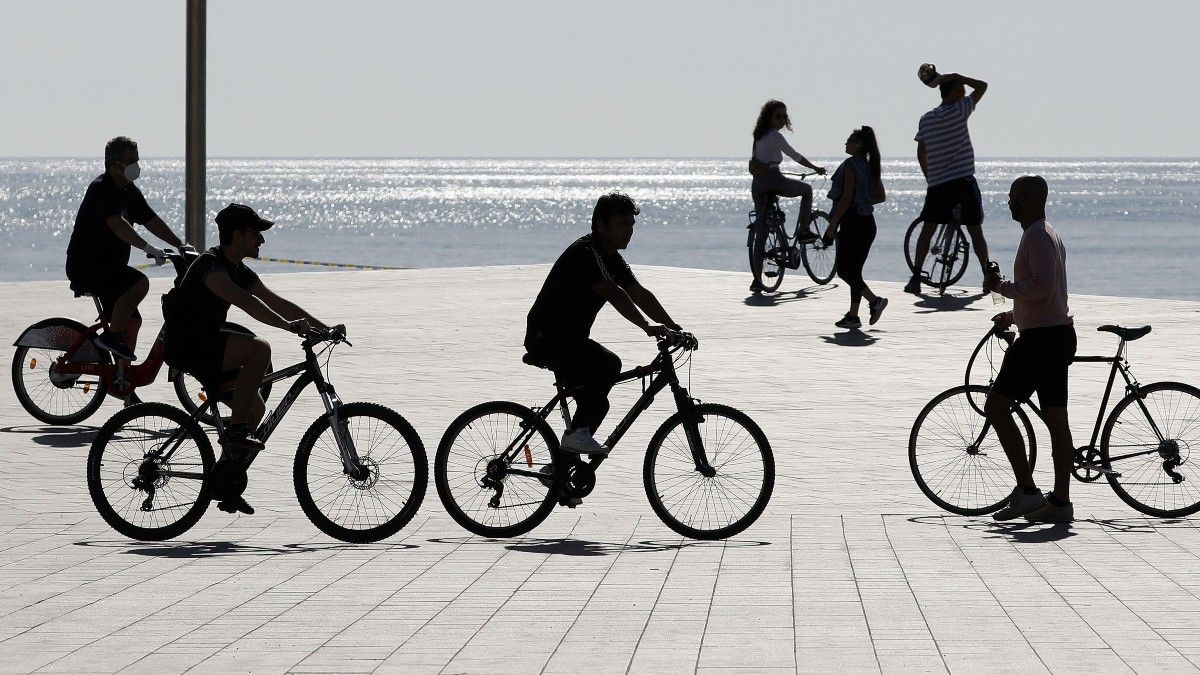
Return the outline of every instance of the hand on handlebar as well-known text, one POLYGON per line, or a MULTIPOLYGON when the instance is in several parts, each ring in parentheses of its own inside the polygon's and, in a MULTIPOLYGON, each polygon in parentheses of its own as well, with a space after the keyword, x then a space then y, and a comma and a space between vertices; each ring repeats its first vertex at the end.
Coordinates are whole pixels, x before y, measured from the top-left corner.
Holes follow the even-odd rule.
POLYGON ((991 318, 994 323, 994 330, 998 333, 1008 329, 1013 323, 1013 316, 1011 311, 1007 312, 1002 312, 998 313, 991 318))
POLYGON ((664 339, 670 336, 671 332, 670 328, 664 325, 658 324, 648 324, 644 330, 647 335, 659 339, 664 339))
POLYGON ((288 322, 287 330, 301 337, 307 337, 312 331, 312 327, 307 319, 302 318, 288 322))
POLYGON ((143 250, 146 254, 148 258, 154 259, 156 265, 163 265, 167 260, 167 253, 161 249, 160 249, 148 243, 144 245, 143 250))
POLYGON ((827 172, 827 169, 824 167, 814 167, 813 169, 816 174, 824 176, 827 172))

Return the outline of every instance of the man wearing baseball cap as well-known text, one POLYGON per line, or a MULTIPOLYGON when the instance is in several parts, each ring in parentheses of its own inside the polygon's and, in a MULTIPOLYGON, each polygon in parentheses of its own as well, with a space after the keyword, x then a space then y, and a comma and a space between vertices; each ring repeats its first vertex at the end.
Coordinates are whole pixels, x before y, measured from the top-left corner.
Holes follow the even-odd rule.
POLYGON ((162 299, 166 326, 165 357, 167 363, 196 377, 211 392, 226 392, 232 379, 231 419, 224 432, 222 455, 214 468, 213 483, 219 508, 231 512, 254 513, 236 488, 250 458, 265 445, 252 435, 266 409, 258 389, 271 359, 270 343, 260 338, 224 330, 229 306, 237 306, 250 316, 268 325, 304 336, 312 326, 326 326, 297 305, 273 293, 243 261, 247 258, 257 258, 264 238, 262 233, 274 225, 247 205, 231 203, 216 215, 220 244, 197 257, 176 287, 162 299))

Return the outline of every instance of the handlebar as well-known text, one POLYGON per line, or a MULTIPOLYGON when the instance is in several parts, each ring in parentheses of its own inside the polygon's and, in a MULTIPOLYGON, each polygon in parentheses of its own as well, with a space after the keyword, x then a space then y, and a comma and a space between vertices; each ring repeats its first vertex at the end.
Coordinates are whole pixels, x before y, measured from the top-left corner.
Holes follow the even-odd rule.
POLYGON ((690 351, 698 349, 698 340, 693 334, 683 331, 669 330, 667 337, 656 338, 658 346, 661 350, 667 351, 675 349, 682 349, 686 351, 690 351))
POLYGON ((326 328, 311 327, 309 331, 303 336, 303 344, 306 348, 310 348, 322 342, 330 342, 334 344, 344 343, 350 346, 354 346, 346 337, 346 328, 344 324, 340 324, 326 328))
POLYGON ((984 341, 993 336, 997 337, 1005 342, 1010 346, 1012 345, 1015 339, 1016 335, 1013 331, 1007 328, 1001 329, 997 324, 992 327, 984 338, 984 341))

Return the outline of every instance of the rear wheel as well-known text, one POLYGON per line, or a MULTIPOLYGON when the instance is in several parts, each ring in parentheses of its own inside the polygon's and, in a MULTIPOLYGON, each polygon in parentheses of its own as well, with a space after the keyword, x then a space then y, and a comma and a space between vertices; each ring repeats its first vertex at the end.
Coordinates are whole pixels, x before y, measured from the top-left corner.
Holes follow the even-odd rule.
POLYGON ((1105 476, 1120 498, 1135 509, 1155 517, 1183 517, 1200 511, 1200 469, 1200 447, 1200 389, 1183 383, 1161 382, 1142 387, 1139 394, 1129 394, 1114 407, 1102 433, 1100 450, 1102 466, 1112 471, 1105 476))
POLYGON ((300 442, 294 464, 294 483, 298 500, 305 513, 316 526, 331 537, 353 543, 375 542, 393 535, 405 526, 417 512, 425 494, 427 483, 427 461, 423 445, 415 430, 400 414, 384 406, 361 402, 342 405, 338 412, 344 423, 344 438, 354 446, 360 465, 358 472, 347 474, 329 416, 324 414, 312 424, 300 442))
MULTIPOLYGON (((819 239, 801 247, 801 256, 806 271, 812 280, 817 283, 823 285, 831 281, 836 271, 836 244, 826 244, 819 239)), ((822 235, 829 226, 828 215, 821 211, 813 211, 811 224, 818 235, 822 235)))
MULTIPOLYGON (((986 399, 987 389, 981 386, 971 385, 956 387, 943 392, 930 401, 916 418, 909 438, 909 455, 910 467, 918 486, 927 497, 941 508, 960 515, 983 515, 999 509, 1010 495, 1015 481, 1010 465, 993 428, 972 404, 972 398, 986 399)), ((1019 406, 1014 409, 1018 429, 1023 433, 1030 466, 1034 465, 1036 458, 1036 438, 1026 412, 1019 406)))
POLYGON ((69 319, 52 319, 28 330, 38 331, 38 347, 20 346, 15 349, 12 365, 12 378, 15 394, 24 409, 41 422, 54 425, 76 424, 90 417, 102 405, 107 393, 107 384, 99 375, 64 374, 58 369, 62 362, 78 365, 111 366, 113 362, 110 354, 95 347, 86 337, 68 357, 67 351, 89 331, 84 325, 69 319))
POLYGON ((916 269, 914 261, 917 241, 925 222, 918 218, 911 223, 906 233, 904 250, 907 264, 912 274, 919 274, 923 284, 931 286, 942 292, 948 287, 959 281, 965 273, 969 256, 970 246, 960 227, 952 224, 937 225, 931 238, 930 249, 921 269, 916 269))
POLYGON ((650 441, 644 463, 644 485, 650 505, 662 521, 675 532, 694 539, 722 539, 741 533, 761 515, 772 495, 774 479, 774 459, 768 440, 749 416, 729 406, 714 404, 699 404, 689 413, 677 412, 662 425, 650 441), (708 475, 698 468, 692 450, 694 441, 700 442, 712 474, 708 475), (693 430, 689 430, 689 419, 698 420, 693 430))
POLYGON ((120 533, 133 539, 157 541, 173 538, 188 530, 201 518, 211 500, 203 486, 204 477, 212 471, 214 457, 210 442, 200 427, 183 411, 163 403, 145 403, 122 409, 102 426, 92 444, 87 461, 87 478, 89 493, 97 510, 107 523, 120 533))
POLYGON ((553 456, 558 447, 558 441, 548 423, 527 407, 511 402, 495 401, 478 405, 461 414, 449 427, 440 442, 435 461, 435 480, 441 501, 452 518, 469 531, 486 537, 513 537, 527 533, 543 521, 554 509, 557 493, 553 456))

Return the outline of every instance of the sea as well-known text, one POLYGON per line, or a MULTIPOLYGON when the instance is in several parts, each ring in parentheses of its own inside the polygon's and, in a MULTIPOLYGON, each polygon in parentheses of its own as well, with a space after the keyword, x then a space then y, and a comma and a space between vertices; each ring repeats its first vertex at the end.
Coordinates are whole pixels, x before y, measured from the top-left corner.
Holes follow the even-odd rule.
MULTIPOLYGON (((412 268, 439 268, 552 262, 567 244, 588 231, 592 206, 598 196, 616 189, 631 196, 641 208, 633 240, 624 255, 633 264, 746 271, 746 229, 751 203, 744 158, 632 159, 427 159, 233 158, 209 160, 207 167, 207 244, 216 244, 215 213, 228 202, 246 203, 276 222, 262 250, 263 256, 323 263, 412 268)), ((977 174, 985 205, 985 231, 993 259, 1010 271, 1021 228, 1010 219, 1005 200, 1011 180, 1023 174, 1039 174, 1049 182, 1048 221, 1060 232, 1068 252, 1069 289, 1073 293, 1200 300, 1200 159, 1100 159, 1005 158, 977 160, 977 174)), ((65 251, 78 205, 90 180, 103 171, 98 158, 0 158, 0 281, 63 279, 65 251)), ((908 274, 902 249, 905 231, 920 211, 925 185, 915 160, 884 160, 884 174, 889 200, 876 209, 878 234, 864 272, 869 280, 904 281, 908 274)), ((151 205, 174 230, 183 233, 184 161, 178 158, 143 158, 139 184, 151 205)), ((260 272, 329 271, 328 265, 254 262, 260 272)), ((829 209, 826 179, 815 179, 816 208, 829 209)), ((961 284, 976 285, 981 276, 974 262, 961 284)), ((817 159, 832 170, 839 158, 817 159)), ((797 203, 784 204, 793 218, 797 203)))

